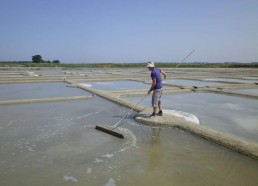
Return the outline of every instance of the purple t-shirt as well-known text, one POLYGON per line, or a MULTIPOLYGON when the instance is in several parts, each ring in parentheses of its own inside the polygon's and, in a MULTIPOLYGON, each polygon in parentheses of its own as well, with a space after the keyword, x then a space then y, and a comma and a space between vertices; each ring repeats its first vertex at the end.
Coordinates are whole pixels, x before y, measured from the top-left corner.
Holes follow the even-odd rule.
POLYGON ((155 85, 154 89, 161 89, 162 88, 162 84, 161 71, 159 68, 153 68, 155 69, 151 72, 151 76, 152 80, 156 80, 156 87, 155 85))

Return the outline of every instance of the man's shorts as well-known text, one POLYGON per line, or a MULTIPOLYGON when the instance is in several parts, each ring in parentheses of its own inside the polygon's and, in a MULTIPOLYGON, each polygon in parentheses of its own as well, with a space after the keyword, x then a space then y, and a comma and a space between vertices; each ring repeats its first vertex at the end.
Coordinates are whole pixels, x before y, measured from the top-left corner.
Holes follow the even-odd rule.
POLYGON ((161 99, 162 93, 162 89, 154 89, 152 96, 152 107, 159 107, 157 106, 161 105, 161 99))

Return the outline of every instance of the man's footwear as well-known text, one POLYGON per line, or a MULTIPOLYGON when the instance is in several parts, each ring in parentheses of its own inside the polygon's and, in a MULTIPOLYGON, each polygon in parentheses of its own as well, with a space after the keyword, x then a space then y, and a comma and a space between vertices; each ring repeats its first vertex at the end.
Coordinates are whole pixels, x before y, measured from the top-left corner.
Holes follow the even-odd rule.
POLYGON ((159 116, 163 116, 163 113, 161 109, 157 114, 159 116))
POLYGON ((148 117, 155 117, 156 115, 157 114, 153 113, 148 117))

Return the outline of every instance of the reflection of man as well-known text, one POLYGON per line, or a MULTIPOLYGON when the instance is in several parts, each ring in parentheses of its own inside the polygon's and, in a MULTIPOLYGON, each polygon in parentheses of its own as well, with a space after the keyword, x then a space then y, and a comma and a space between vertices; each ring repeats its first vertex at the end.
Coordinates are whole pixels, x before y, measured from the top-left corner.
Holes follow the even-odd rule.
POLYGON ((160 134, 161 128, 152 128, 152 138, 151 143, 152 145, 150 153, 150 170, 152 170, 156 168, 160 163, 161 158, 162 160, 162 151, 160 141, 160 134))
POLYGON ((162 92, 162 80, 161 75, 162 73, 164 77, 166 80, 167 75, 166 74, 163 70, 160 69, 155 67, 154 62, 148 62, 147 66, 148 68, 151 72, 152 84, 150 89, 148 92, 149 95, 153 90, 152 98, 152 102, 153 112, 150 116, 150 117, 158 115, 158 116, 162 116, 163 115, 162 108, 161 100, 162 92), (158 113, 158 109, 159 107, 159 111, 158 113))
POLYGON ((152 128, 152 144, 155 145, 160 143, 160 134, 161 128, 152 128))

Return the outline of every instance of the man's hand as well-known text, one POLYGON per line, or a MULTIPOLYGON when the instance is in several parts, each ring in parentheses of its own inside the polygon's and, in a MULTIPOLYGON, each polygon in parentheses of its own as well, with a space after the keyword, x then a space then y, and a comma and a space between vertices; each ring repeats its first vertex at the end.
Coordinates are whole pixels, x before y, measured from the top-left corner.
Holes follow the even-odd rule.
POLYGON ((168 78, 167 77, 166 73, 165 75, 164 73, 164 79, 168 78))
POLYGON ((151 93, 150 89, 147 94, 150 95, 148 94, 152 94, 151 93))

